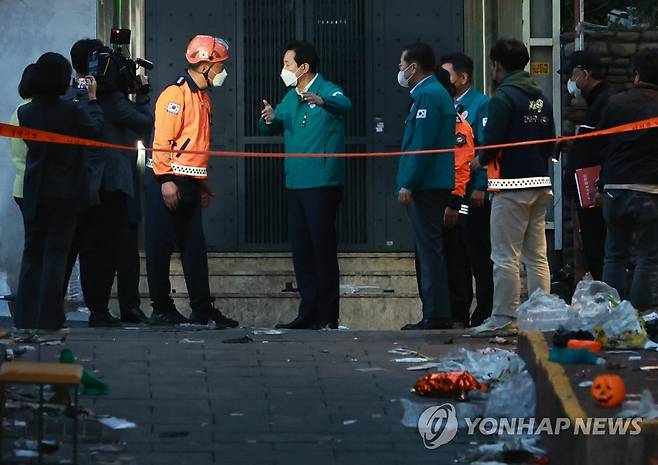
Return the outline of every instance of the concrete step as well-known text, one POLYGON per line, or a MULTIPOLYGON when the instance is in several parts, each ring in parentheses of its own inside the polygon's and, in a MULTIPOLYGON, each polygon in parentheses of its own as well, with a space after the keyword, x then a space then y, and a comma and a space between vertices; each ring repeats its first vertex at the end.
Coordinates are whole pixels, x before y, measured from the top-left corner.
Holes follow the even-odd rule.
MULTIPOLYGON (((340 324, 348 327, 353 330, 399 330, 404 324, 419 321, 421 317, 421 304, 416 294, 382 294, 378 295, 341 295, 340 312, 340 324)), ((296 317, 300 297, 295 293, 263 293, 250 295, 238 294, 214 294, 217 307, 228 316, 237 319, 243 326, 260 327, 272 327, 277 323, 290 321, 296 317)), ((187 316, 190 312, 187 294, 174 294, 173 297, 178 309, 187 316)), ((148 297, 144 295, 142 307, 145 312, 150 313, 148 297)), ((118 303, 114 297, 110 305, 113 312, 118 313, 118 303)))
MULTIPOLYGON (((286 253, 209 253, 209 274, 223 274, 244 271, 252 272, 256 270, 262 273, 280 271, 292 272, 293 268, 291 255, 286 253)), ((362 273, 379 271, 386 272, 415 272, 414 254, 408 253, 340 253, 339 258, 339 265, 342 273, 358 272, 362 273)), ((171 272, 175 274, 182 274, 182 268, 179 255, 175 254, 172 258, 171 272)), ((142 255, 142 269, 145 269, 145 259, 142 255)))
MULTIPOLYGON (((293 272, 285 271, 261 272, 239 272, 220 274, 213 274, 209 276, 211 291, 217 293, 279 293, 286 287, 286 283, 292 283, 296 287, 296 280, 293 272)), ((390 292, 408 294, 417 293, 417 286, 415 274, 407 271, 389 272, 376 271, 365 274, 353 272, 347 272, 341 273, 341 292, 347 294, 356 292, 361 293, 375 293, 390 292), (371 286, 373 289, 363 288, 358 286, 371 286)), ((182 294, 187 293, 187 289, 183 273, 173 273, 170 278, 173 292, 182 294)), ((140 292, 148 293, 147 277, 143 275, 140 280, 140 292)))

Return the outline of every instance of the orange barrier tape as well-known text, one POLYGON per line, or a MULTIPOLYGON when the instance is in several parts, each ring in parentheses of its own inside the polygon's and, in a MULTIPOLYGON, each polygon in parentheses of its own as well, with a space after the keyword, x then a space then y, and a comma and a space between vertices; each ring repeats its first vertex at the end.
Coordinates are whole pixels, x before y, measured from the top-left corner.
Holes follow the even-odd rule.
MULTIPOLYGON (((336 158, 376 157, 422 154, 432 154, 451 153, 455 149, 441 149, 398 152, 333 153, 315 153, 311 154, 299 153, 272 153, 229 151, 205 151, 189 150, 185 153, 196 154, 206 154, 210 156, 261 158, 309 157, 336 158)), ((0 137, 15 138, 32 141, 72 145, 77 145, 135 151, 136 147, 126 146, 86 139, 12 125, 0 123, 0 137)), ((495 149, 500 149, 532 145, 563 142, 635 131, 658 128, 658 117, 656 117, 585 134, 555 138, 475 147, 477 151, 495 149)), ((170 149, 161 149, 147 148, 146 151, 170 152, 170 149)))

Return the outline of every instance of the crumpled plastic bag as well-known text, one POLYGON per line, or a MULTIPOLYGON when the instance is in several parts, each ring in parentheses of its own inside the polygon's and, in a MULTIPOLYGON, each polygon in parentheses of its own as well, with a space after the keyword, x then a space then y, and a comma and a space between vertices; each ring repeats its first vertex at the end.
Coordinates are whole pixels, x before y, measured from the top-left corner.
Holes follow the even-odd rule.
POLYGON ((518 307, 517 312, 517 324, 520 330, 525 331, 537 331, 544 332, 557 330, 559 327, 568 325, 573 317, 573 312, 568 304, 560 298, 552 294, 548 294, 541 289, 537 289, 532 294, 528 300, 518 307))
POLYGON ((572 330, 581 329, 591 331, 597 326, 601 325, 610 319, 615 307, 620 304, 620 297, 617 290, 603 282, 590 279, 582 279, 578 284, 572 300, 572 309, 574 313, 574 318, 570 324, 572 330))
MULTIPOLYGON (((403 417, 401 421, 402 425, 408 428, 418 428, 418 421, 420 417, 425 410, 438 404, 437 400, 422 400, 418 402, 403 398, 399 400, 403 410, 403 417)), ((456 410, 459 429, 467 428, 467 424, 465 418, 473 419, 483 417, 485 409, 485 402, 481 400, 476 402, 472 400, 468 402, 456 402, 452 403, 456 410)))
POLYGON ((534 382, 528 371, 524 370, 520 372, 512 374, 508 379, 501 383, 496 384, 490 391, 485 410, 485 417, 502 418, 529 418, 534 417, 536 409, 536 394, 534 382))
POLYGON ((503 380, 516 373, 519 373, 525 370, 525 362, 515 353, 507 350, 495 348, 487 348, 475 351, 467 350, 464 347, 452 352, 445 357, 433 367, 436 371, 441 372, 469 371, 479 382, 486 383, 495 380, 503 380))
POLYGON ((594 327, 594 331, 597 341, 606 347, 633 348, 643 348, 648 338, 646 330, 642 323, 638 312, 629 301, 622 301, 618 306, 614 307, 608 319, 600 325, 594 327))
POLYGON ((658 405, 655 404, 652 394, 647 388, 642 393, 639 401, 635 400, 628 400, 623 403, 622 407, 622 411, 619 412, 617 416, 621 418, 641 418, 644 420, 652 420, 658 418, 658 405))
POLYGON ((590 279, 584 279, 578 284, 572 300, 573 317, 564 327, 570 330, 582 330, 594 333, 598 342, 607 347, 635 348, 643 347, 648 338, 646 330, 636 309, 627 301, 620 301, 619 293, 612 287, 603 282, 590 279))

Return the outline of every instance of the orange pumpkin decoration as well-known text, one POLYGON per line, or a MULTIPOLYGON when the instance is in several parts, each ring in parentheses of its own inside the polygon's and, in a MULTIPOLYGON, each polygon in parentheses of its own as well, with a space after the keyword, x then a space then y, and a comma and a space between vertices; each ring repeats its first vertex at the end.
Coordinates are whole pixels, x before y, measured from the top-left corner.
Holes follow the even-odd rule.
POLYGON ((609 408, 618 406, 622 403, 626 394, 626 388, 623 380, 619 375, 603 374, 605 375, 600 375, 595 378, 591 387, 591 392, 592 396, 600 406, 609 408))

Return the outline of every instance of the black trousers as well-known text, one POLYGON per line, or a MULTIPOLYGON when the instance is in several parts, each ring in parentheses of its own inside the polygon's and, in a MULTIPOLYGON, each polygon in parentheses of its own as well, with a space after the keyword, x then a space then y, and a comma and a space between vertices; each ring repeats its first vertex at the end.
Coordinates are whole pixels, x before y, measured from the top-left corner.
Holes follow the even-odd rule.
POLYGON ((171 254, 176 250, 180 250, 183 269, 192 311, 205 312, 209 310, 213 301, 211 297, 209 285, 207 250, 202 221, 201 192, 199 182, 195 179, 177 175, 176 180, 181 196, 179 207, 174 211, 169 210, 164 203, 161 192, 161 187, 152 170, 148 168, 146 177, 145 247, 149 290, 154 313, 161 313, 176 310, 171 295, 171 286, 169 278, 171 254))
POLYGON ((471 326, 477 326, 492 314, 494 288, 493 281, 493 263, 491 259, 490 221, 491 211, 491 203, 486 199, 483 207, 470 207, 467 219, 467 239, 468 255, 476 285, 476 297, 477 305, 471 317, 471 326))
POLYGON ((337 210, 342 198, 342 187, 325 187, 327 188, 287 190, 288 206, 288 228, 296 279, 301 298, 298 317, 322 323, 331 323, 339 320, 339 268, 337 254, 337 241, 336 224, 337 210))
POLYGON ((17 328, 59 330, 65 321, 63 305, 66 271, 70 248, 75 234, 78 211, 70 207, 68 202, 45 201, 39 205, 35 218, 30 221, 24 221, 25 231, 25 240, 17 296, 15 316, 15 324, 17 328))
POLYGON ((120 309, 122 313, 140 307, 140 294, 139 290, 140 272, 140 260, 138 244, 139 240, 139 224, 126 224, 121 235, 121 245, 119 249, 117 272, 117 286, 120 309))
POLYGON ((407 208, 408 215, 412 225, 414 233, 416 254, 415 261, 418 287, 423 309, 423 319, 429 321, 447 321, 452 319, 447 267, 444 253, 443 232, 443 217, 449 194, 448 190, 437 190, 414 191, 412 195, 413 201, 407 208))
POLYGON ((100 191, 100 203, 91 207, 85 212, 82 226, 79 251, 81 284, 86 305, 92 313, 103 313, 108 311, 112 288, 118 267, 120 251, 122 246, 121 235, 128 225, 127 195, 120 191, 106 192, 100 191))
POLYGON ((460 214, 458 223, 454 228, 443 228, 444 246, 449 282, 451 312, 453 320, 462 323, 468 328, 470 320, 470 309, 473 298, 473 290, 471 266, 468 254, 467 233, 467 216, 460 214))
POLYGON ((602 280, 605 251, 606 229, 607 229, 603 214, 603 208, 583 208, 578 205, 576 208, 586 265, 594 280, 602 280))

